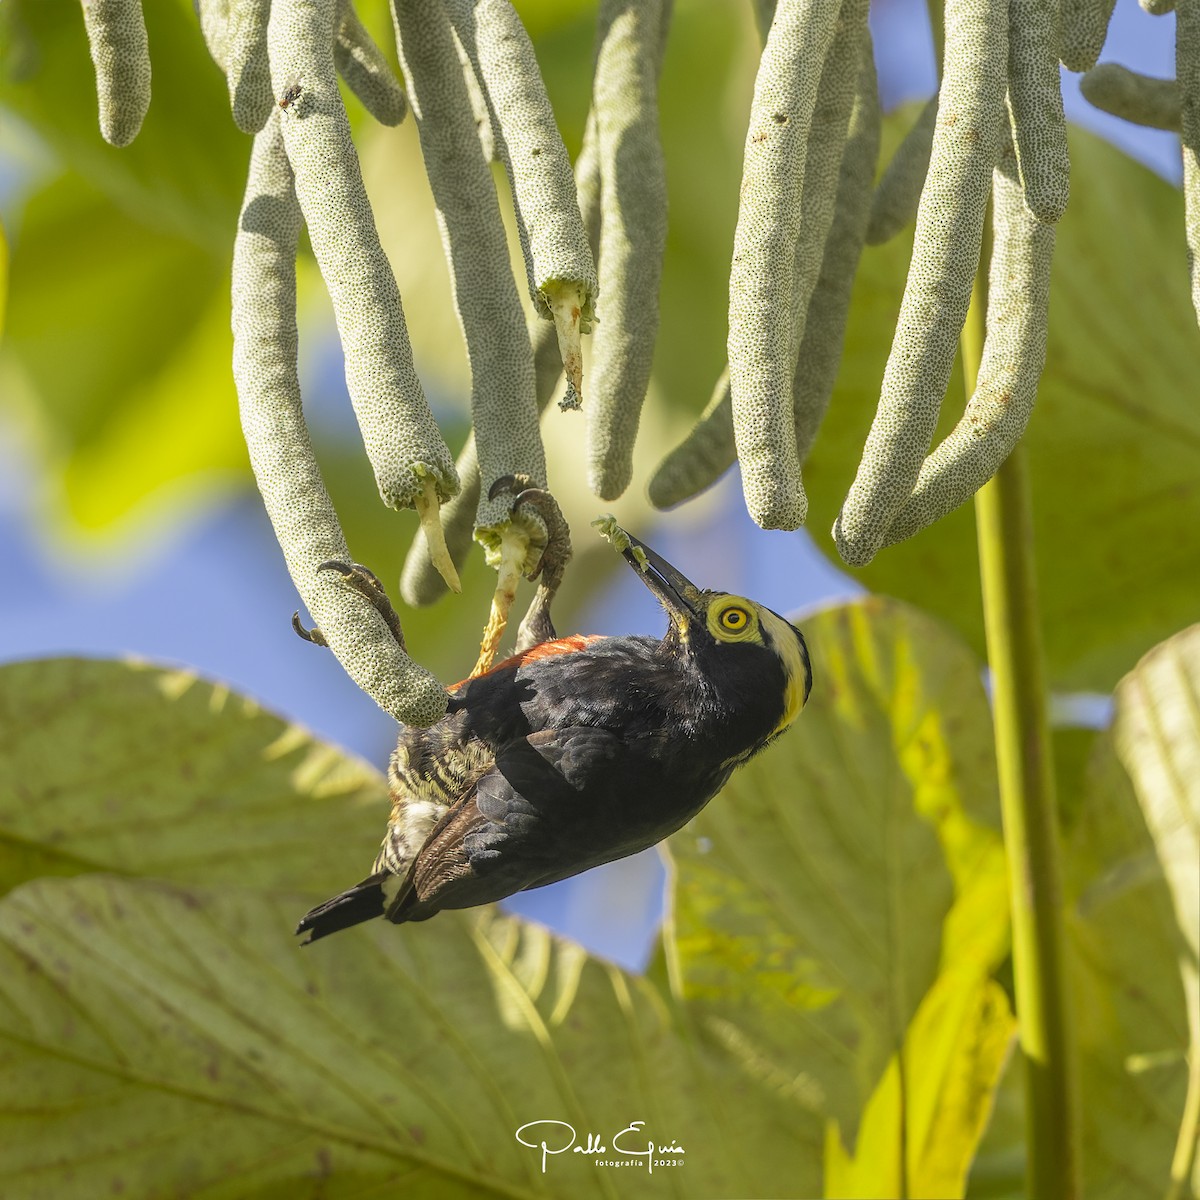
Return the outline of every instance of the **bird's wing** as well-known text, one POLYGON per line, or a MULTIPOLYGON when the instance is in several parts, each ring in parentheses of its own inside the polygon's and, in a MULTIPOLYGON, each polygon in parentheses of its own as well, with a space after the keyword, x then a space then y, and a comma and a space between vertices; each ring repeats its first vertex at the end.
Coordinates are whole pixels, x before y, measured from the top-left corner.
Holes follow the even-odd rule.
POLYGON ((580 726, 537 732, 499 748, 494 766, 480 777, 475 786, 434 828, 416 858, 406 883, 387 910, 390 920, 421 919, 444 907, 466 907, 488 902, 574 874, 647 845, 624 810, 645 807, 636 801, 646 783, 647 764, 618 736, 602 728, 580 726))

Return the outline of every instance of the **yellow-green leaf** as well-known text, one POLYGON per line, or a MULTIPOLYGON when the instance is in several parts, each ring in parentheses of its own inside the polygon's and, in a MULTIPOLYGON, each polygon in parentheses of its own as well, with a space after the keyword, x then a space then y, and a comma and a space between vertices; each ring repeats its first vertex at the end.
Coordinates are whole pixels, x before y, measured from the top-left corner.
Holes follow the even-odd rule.
POLYGON ((1188 950, 1177 921, 1166 879, 1131 783, 1108 730, 1098 739, 1088 777, 1086 801, 1064 845, 1065 880, 1068 894, 1067 925, 1076 1031, 1080 1054, 1085 1190, 1090 1200, 1161 1200, 1167 1193, 1172 1158, 1182 1118, 1187 1081, 1188 1019, 1179 965, 1188 950))
POLYGON ((190 673, 127 662, 58 659, 14 663, 0 667, 0 893, 40 875, 70 875, 99 871, 304 892, 318 900, 353 883, 366 871, 387 815, 386 785, 379 771, 322 743, 247 699, 190 673))
POLYGON ((303 900, 253 892, 181 888, 151 881, 92 877, 31 883, 0 901, 0 1175, 6 1200, 117 1195, 348 1200, 368 1194, 422 1197, 670 1197, 789 1196, 805 1168, 804 1150, 789 1129, 786 1105, 727 1062, 696 1047, 684 1021, 651 986, 530 925, 490 914, 441 914, 435 922, 397 929, 380 922, 302 950, 289 932, 303 900), (564 1127, 539 1126, 518 1143, 515 1132, 528 1122, 565 1121, 582 1146, 594 1132, 606 1153, 575 1154, 564 1127), (543 1173, 538 1143, 544 1138, 552 1150, 543 1173), (650 1141, 659 1149, 651 1172, 644 1153, 650 1141), (597 1166, 596 1159, 640 1165, 597 1166))
POLYGON ((866 1107, 854 1156, 849 1156, 832 1126, 826 1161, 825 1196, 833 1200, 871 1196, 918 1196, 926 1200, 954 1200, 963 1194, 969 1168, 993 1106, 997 1085, 1013 1042, 1016 1025, 1005 993, 995 982, 968 969, 944 972, 923 999, 904 1040, 903 1065, 895 1055, 866 1107))
POLYGON ((1200 1158, 1196 1152, 1200 1132, 1200 625, 1194 625, 1152 650, 1117 687, 1114 735, 1119 757, 1130 774, 1173 903, 1177 925, 1186 946, 1179 956, 1189 1030, 1189 1088, 1171 1172, 1177 1196, 1200 1195, 1200 1158))

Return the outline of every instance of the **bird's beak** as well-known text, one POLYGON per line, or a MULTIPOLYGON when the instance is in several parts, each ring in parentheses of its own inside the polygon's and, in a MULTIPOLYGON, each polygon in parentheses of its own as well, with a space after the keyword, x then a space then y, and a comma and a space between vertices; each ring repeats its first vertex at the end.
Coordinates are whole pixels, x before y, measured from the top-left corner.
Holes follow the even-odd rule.
POLYGON ((705 619, 705 608, 700 590, 667 561, 635 537, 622 530, 629 543, 621 548, 622 555, 638 573, 650 591, 657 597, 680 632, 685 637, 691 620, 697 620, 703 626, 705 619))

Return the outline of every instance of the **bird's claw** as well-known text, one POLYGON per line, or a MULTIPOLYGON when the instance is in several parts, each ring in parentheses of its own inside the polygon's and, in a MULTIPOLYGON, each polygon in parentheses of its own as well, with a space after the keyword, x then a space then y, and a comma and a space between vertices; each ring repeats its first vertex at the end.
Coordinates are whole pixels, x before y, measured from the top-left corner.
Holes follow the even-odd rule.
MULTIPOLYGON (((347 583, 363 596, 383 619, 401 650, 407 650, 400 619, 391 602, 381 581, 371 570, 362 564, 345 562, 338 560, 326 560, 316 567, 318 572, 329 570, 337 571, 347 583)), ((322 647, 328 644, 319 628, 305 629, 297 612, 293 616, 292 622, 294 631, 305 640, 322 647)))
POLYGON ((521 653, 542 642, 555 639, 557 635, 550 613, 550 606, 561 583, 566 566, 572 555, 569 527, 553 494, 526 476, 513 474, 497 478, 487 493, 492 501, 505 492, 513 493, 512 512, 527 505, 540 517, 547 531, 547 541, 536 565, 524 576, 531 580, 539 580, 539 585, 518 631, 515 650, 521 653))
POLYGON ((298 609, 292 615, 292 626, 295 633, 304 640, 320 647, 327 647, 328 644, 318 628, 306 629, 301 621, 298 609))
POLYGON ((489 489, 488 498, 494 500, 505 492, 513 493, 512 512, 524 506, 530 506, 541 519, 547 530, 547 541, 536 566, 524 576, 531 581, 541 576, 554 593, 561 582, 563 572, 572 555, 569 527, 556 500, 548 490, 539 486, 527 475, 509 474, 496 479, 489 489))

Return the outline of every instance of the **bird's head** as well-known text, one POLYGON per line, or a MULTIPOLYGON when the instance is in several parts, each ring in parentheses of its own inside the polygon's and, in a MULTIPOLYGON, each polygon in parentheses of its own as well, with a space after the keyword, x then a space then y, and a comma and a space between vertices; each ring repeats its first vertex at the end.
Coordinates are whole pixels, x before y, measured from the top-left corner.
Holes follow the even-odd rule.
POLYGON ((614 526, 613 542, 667 612, 670 623, 663 645, 663 652, 682 661, 695 676, 706 684, 714 702, 737 727, 737 738, 747 743, 764 744, 789 726, 806 703, 811 690, 812 674, 807 645, 800 630, 771 609, 743 596, 699 588, 643 542, 614 526))

